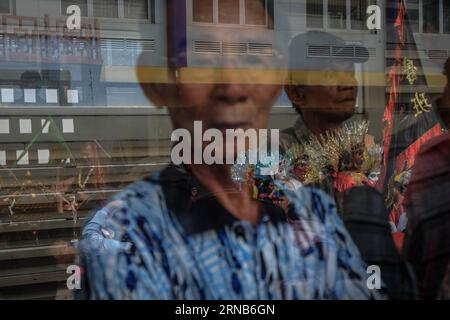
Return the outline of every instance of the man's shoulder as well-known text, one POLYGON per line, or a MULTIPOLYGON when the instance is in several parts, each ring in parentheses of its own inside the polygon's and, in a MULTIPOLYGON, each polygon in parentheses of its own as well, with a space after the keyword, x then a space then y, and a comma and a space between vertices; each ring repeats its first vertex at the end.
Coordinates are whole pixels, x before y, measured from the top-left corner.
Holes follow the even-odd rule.
POLYGON ((412 182, 440 175, 447 172, 450 172, 450 133, 445 133, 426 142, 421 148, 416 157, 413 172, 412 182))
POLYGON ((155 172, 148 176, 141 179, 130 184, 120 191, 109 200, 113 201, 118 200, 122 200, 131 201, 129 200, 143 201, 147 202, 153 198, 158 195, 158 194, 161 189, 159 178, 160 176, 160 172, 155 172))
POLYGON ((130 225, 131 221, 144 217, 148 219, 155 220, 158 216, 161 217, 163 212, 163 206, 161 202, 163 198, 160 183, 158 182, 159 172, 157 172, 130 184, 107 200, 100 208, 95 209, 92 213, 92 218, 85 224, 87 225, 91 222, 104 221, 100 224, 104 225, 112 223, 116 225, 119 221, 121 226, 130 225))

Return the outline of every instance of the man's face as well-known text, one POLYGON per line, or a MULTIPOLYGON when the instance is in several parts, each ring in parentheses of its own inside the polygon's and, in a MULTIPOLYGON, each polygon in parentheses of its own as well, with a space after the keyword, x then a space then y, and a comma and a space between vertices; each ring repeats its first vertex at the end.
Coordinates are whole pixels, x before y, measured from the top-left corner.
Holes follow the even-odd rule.
POLYGON ((185 128, 192 132, 194 121, 203 121, 203 130, 214 128, 221 130, 224 134, 226 129, 236 129, 241 128, 245 130, 251 128, 259 129, 266 127, 270 110, 277 98, 280 92, 281 86, 277 85, 245 84, 233 83, 220 83, 216 84, 177 84, 177 101, 176 105, 169 106, 169 111, 175 128, 185 128))
MULTIPOLYGON (((282 83, 277 79, 284 79, 276 72, 270 72, 274 56, 217 55, 195 54, 192 58, 194 68, 182 68, 174 72, 174 83, 169 85, 170 89, 164 98, 164 106, 168 107, 174 128, 187 128, 192 134, 194 121, 202 121, 202 127, 204 131, 208 129, 218 129, 225 134, 226 129, 257 129, 266 128, 271 108, 275 103, 282 89, 282 83), (271 82, 272 75, 276 78, 271 82), (265 73, 261 78, 261 71, 265 73)), ((202 31, 200 38, 211 41, 236 42, 247 42, 257 40, 258 36, 266 37, 270 30, 262 28, 255 33, 256 40, 247 35, 245 39, 237 28, 235 32, 230 32, 230 29, 212 27, 202 31)), ((223 10, 233 10, 230 6, 223 10)))
POLYGON ((353 64, 344 63, 332 66, 333 71, 319 73, 323 76, 323 85, 308 85, 301 88, 302 101, 301 108, 311 110, 318 116, 337 121, 344 121, 349 118, 354 114, 358 90, 357 85, 357 81, 355 77, 353 64))

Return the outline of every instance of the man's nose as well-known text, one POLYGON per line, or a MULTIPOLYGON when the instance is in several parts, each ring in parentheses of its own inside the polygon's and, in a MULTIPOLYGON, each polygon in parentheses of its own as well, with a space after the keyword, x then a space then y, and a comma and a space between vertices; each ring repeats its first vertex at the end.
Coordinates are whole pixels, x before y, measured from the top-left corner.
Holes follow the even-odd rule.
POLYGON ((234 84, 228 83, 230 84, 218 84, 215 86, 214 95, 215 100, 221 103, 231 105, 235 104, 244 103, 248 100, 248 93, 249 89, 247 86, 240 84, 234 84))

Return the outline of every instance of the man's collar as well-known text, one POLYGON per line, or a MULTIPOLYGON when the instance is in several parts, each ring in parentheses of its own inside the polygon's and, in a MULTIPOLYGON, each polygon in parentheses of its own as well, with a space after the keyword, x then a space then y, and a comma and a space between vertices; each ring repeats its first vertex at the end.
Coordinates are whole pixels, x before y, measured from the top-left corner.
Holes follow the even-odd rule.
MULTIPOLYGON (((175 216, 185 232, 188 234, 194 234, 203 232, 214 229, 220 229, 226 225, 230 225, 240 220, 225 209, 211 192, 204 187, 184 166, 178 166, 171 164, 159 174, 158 182, 161 186, 164 193, 167 207, 175 216)), ((262 218, 268 219, 274 222, 286 222, 286 217, 283 210, 279 207, 267 202, 262 202, 262 218)))

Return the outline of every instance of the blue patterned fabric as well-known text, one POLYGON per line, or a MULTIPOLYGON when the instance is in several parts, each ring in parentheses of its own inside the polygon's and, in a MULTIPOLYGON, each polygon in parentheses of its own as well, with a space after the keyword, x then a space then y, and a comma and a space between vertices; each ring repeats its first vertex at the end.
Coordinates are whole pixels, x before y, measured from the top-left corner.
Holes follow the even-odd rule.
POLYGON ((289 222, 281 209, 269 204, 263 205, 263 217, 258 225, 236 219, 230 214, 187 172, 177 167, 172 166, 160 173, 131 185, 117 195, 85 226, 79 247, 87 281, 83 288, 87 297, 93 299, 308 299, 370 299, 383 297, 381 291, 369 290, 366 285, 367 278, 366 267, 336 212, 334 202, 320 190, 304 188, 287 193, 293 206, 289 222), (197 197, 192 196, 192 188, 200 188, 197 197))

